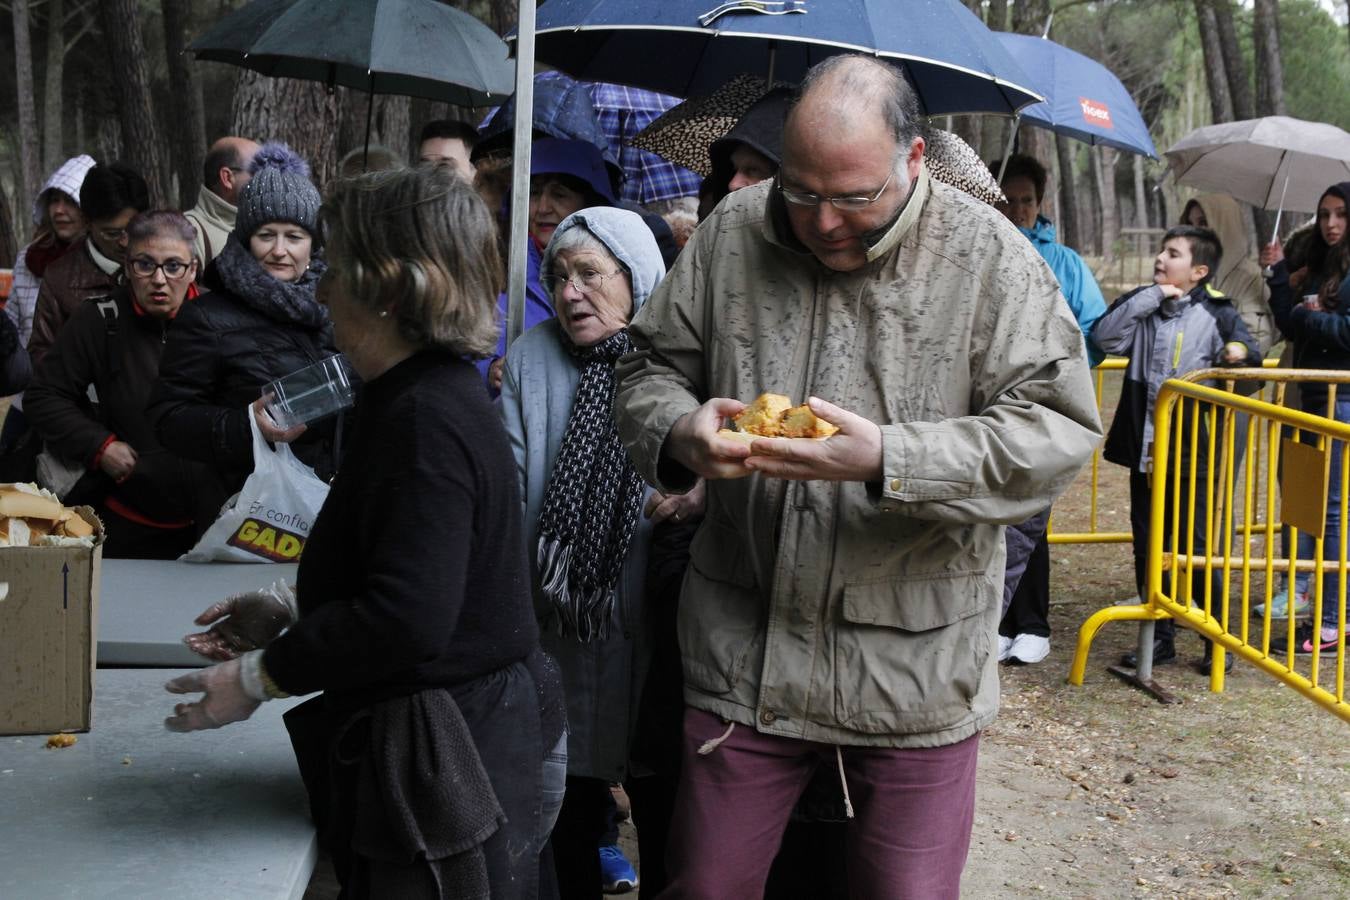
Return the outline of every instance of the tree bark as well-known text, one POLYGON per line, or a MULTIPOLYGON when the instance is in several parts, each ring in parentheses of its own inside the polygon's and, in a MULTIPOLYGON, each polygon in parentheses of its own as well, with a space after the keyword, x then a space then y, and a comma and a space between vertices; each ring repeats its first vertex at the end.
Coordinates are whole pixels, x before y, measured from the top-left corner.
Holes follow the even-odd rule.
POLYGON ((0 263, 8 267, 16 260, 20 245, 13 229, 13 220, 4 190, 0 188, 0 263))
POLYGON ((289 79, 270 79, 248 70, 241 70, 235 90, 232 117, 234 134, 266 136, 268 140, 283 141, 309 162, 315 183, 320 189, 336 175, 341 118, 338 92, 330 94, 321 83, 289 79))
POLYGON ((64 40, 64 0, 47 0, 47 34, 43 118, 43 169, 48 172, 54 171, 64 160, 63 143, 63 93, 65 49, 64 40))
POLYGON ((1089 149, 1089 155, 1092 161, 1095 179, 1097 183, 1101 217, 1101 250, 1104 263, 1113 260, 1115 256, 1115 244, 1119 234, 1119 215, 1115 190, 1115 165, 1118 152, 1108 147, 1100 146, 1089 149))
POLYGON ((1132 154, 1134 186, 1135 212, 1134 219, 1136 228, 1147 228, 1149 223, 1147 199, 1147 192, 1144 167, 1144 158, 1137 154, 1132 154))
MULTIPOLYGON (((1008 132, 1010 126, 1007 120, 996 117, 985 117, 981 127, 981 144, 976 147, 982 158, 989 162, 1001 160, 1005 150, 1008 132)), ((1000 31, 1007 30, 1008 12, 1008 0, 989 0, 986 16, 986 24, 991 30, 1000 31)))
POLYGON ((1238 43, 1231 0, 1210 0, 1214 12, 1235 118, 1242 120, 1254 118, 1255 114, 1252 89, 1245 58, 1238 43))
POLYGON ((1218 25, 1214 11, 1208 0, 1194 0, 1206 74, 1206 81, 1210 97, 1212 123, 1234 121, 1233 105, 1223 58, 1223 51, 1218 32, 1218 25))
POLYGON ((34 99, 33 69, 30 37, 28 0, 12 0, 11 8, 14 39, 14 58, 16 70, 16 93, 18 116, 19 174, 19 189, 15 205, 22 211, 32 202, 41 184, 38 153, 38 137, 34 99))
POLYGON ((1282 55, 1279 32, 1277 0, 1255 0, 1253 25, 1256 77, 1256 116, 1286 115, 1283 82, 1282 55))
POLYGON ((1074 165, 1075 155, 1072 139, 1056 135, 1055 140, 1056 150, 1059 166, 1059 185, 1060 191, 1059 218, 1056 223, 1060 242, 1074 249, 1080 249, 1084 246, 1078 207, 1078 195, 1074 165))
POLYGON ((169 115, 164 118, 172 160, 172 168, 177 177, 177 203, 180 210, 194 207, 201 185, 201 168, 207 146, 207 141, 202 94, 198 88, 195 69, 189 63, 185 53, 188 25, 191 18, 191 0, 161 0, 166 59, 173 103, 169 115))
POLYGON ((167 184, 164 147, 152 109, 151 88, 146 50, 140 28, 141 18, 136 0, 99 0, 102 28, 109 59, 109 71, 117 74, 111 79, 117 101, 121 128, 123 158, 143 176, 148 184, 152 206, 160 206, 170 202, 167 184))

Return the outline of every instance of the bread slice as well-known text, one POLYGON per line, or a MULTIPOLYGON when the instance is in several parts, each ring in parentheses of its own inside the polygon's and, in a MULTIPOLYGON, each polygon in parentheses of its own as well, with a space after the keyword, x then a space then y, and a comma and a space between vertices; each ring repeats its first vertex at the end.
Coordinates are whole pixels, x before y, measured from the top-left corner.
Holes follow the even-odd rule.
POLYGON ((94 528, 72 509, 65 509, 55 528, 57 534, 64 536, 77 538, 91 536, 94 532, 94 528))
POLYGON ((56 521, 62 516, 63 508, 60 502, 37 494, 21 490, 12 485, 0 486, 0 517, 30 517, 56 521))

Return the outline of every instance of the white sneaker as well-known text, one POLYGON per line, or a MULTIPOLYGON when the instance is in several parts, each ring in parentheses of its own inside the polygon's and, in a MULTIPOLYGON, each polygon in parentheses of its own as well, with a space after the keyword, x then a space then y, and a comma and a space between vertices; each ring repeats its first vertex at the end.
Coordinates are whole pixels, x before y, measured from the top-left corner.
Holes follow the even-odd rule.
POLYGON ((1006 661, 1014 642, 1014 638, 998 635, 998 661, 1002 662, 1006 661))
POLYGON ((1016 636, 1007 652, 1007 659, 1009 663, 1018 664, 1033 664, 1038 663, 1046 657, 1050 650, 1050 642, 1048 637, 1024 633, 1016 636))

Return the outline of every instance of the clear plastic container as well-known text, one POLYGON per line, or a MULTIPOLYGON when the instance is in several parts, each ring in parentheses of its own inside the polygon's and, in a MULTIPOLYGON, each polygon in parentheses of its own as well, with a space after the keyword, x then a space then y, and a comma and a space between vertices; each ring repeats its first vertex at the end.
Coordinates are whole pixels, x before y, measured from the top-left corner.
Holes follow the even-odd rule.
POLYGON ((343 357, 339 353, 269 383, 263 388, 264 406, 267 413, 280 428, 289 428, 302 424, 308 424, 353 406, 354 392, 343 357))

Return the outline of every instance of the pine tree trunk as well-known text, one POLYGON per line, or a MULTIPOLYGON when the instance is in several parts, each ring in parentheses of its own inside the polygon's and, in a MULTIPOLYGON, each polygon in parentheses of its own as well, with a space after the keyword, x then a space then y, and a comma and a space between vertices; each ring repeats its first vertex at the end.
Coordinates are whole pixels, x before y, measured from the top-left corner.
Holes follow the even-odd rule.
MULTIPOLYGON (((976 147, 982 158, 988 161, 1000 161, 1005 151, 1009 127, 1008 121, 997 117, 983 117, 981 144, 976 147)), ((986 23, 991 30, 1000 31, 1007 30, 1008 12, 1008 0, 988 0, 986 23)))
POLYGON ((177 179, 177 205, 185 210, 194 206, 201 186, 201 169, 207 142, 202 94, 198 88, 196 73, 185 54, 191 10, 190 0, 161 0, 166 59, 170 83, 175 86, 173 107, 164 118, 172 160, 172 167, 177 179))
POLYGON ((22 210, 33 200, 41 184, 39 168, 38 137, 34 99, 33 72, 29 20, 28 0, 11 0, 15 53, 16 80, 15 84, 18 114, 19 188, 15 206, 22 210))
POLYGON ((1072 140, 1062 136, 1055 136, 1055 143, 1059 166, 1059 186, 1060 198, 1058 218, 1056 224, 1060 242, 1074 249, 1083 248, 1083 236, 1081 232, 1078 205, 1078 195, 1074 165, 1075 154, 1072 140))
POLYGON ((64 0, 47 0, 47 35, 43 121, 43 171, 52 172, 64 161, 63 134, 63 92, 65 48, 64 43, 64 0))
POLYGON ((1238 42, 1234 22, 1231 0, 1210 0, 1214 11, 1218 34, 1223 55, 1224 66, 1236 119, 1243 120, 1255 117, 1252 89, 1245 60, 1238 42))
POLYGON ((1256 116, 1286 115, 1283 83, 1282 55, 1279 34, 1277 0, 1255 0, 1253 27, 1257 92, 1256 97, 1256 116))
POLYGON ((1119 216, 1115 190, 1115 167, 1117 152, 1111 148, 1102 146, 1092 148, 1089 153, 1093 166, 1094 175, 1097 182, 1101 216, 1101 250, 1104 263, 1113 260, 1115 256, 1115 244, 1119 234, 1119 216))
POLYGON ((1222 44, 1219 38, 1217 20, 1209 0, 1194 0, 1201 42, 1211 107, 1211 119, 1213 123, 1234 121, 1233 106, 1223 56, 1222 44))
POLYGON ((320 189, 336 175, 338 157, 337 146, 341 122, 338 91, 330 94, 321 83, 289 79, 270 79, 248 70, 241 70, 234 97, 232 117, 234 134, 264 136, 269 140, 283 141, 309 162, 315 183, 320 189))
POLYGON ((143 176, 148 184, 152 207, 170 203, 164 161, 166 153, 152 109, 148 61, 140 26, 141 18, 136 0, 99 0, 103 35, 108 54, 108 71, 117 75, 111 78, 118 107, 122 141, 122 158, 143 176))
POLYGON ((1144 167, 1144 158, 1137 154, 1132 154, 1134 184, 1135 212, 1135 227, 1142 228, 1147 228, 1149 223, 1147 199, 1147 192, 1144 167))
POLYGON ((13 220, 4 190, 0 188, 0 264, 9 267, 16 260, 20 245, 13 228, 13 220))

